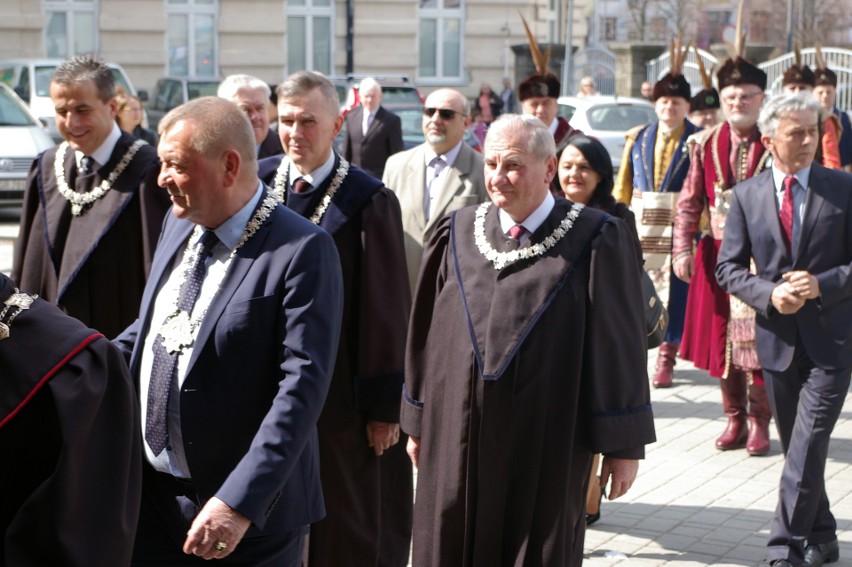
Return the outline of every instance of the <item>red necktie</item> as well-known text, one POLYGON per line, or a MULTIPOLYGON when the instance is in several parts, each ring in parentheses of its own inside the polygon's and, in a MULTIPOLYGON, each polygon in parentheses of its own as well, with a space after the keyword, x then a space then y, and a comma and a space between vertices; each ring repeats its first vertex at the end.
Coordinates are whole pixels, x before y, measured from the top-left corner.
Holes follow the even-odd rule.
POLYGON ((788 253, 791 253, 792 247, 793 211, 793 188, 796 183, 796 178, 792 176, 786 176, 783 181, 784 189, 784 194, 779 216, 782 230, 787 248, 788 253))
POLYGON ((297 193, 301 193, 310 190, 312 187, 310 183, 304 178, 301 177, 295 181, 292 188, 293 192, 297 193))
POLYGON ((514 240, 518 240, 519 241, 521 237, 526 231, 525 227, 519 224, 511 227, 508 231, 509 236, 514 240))

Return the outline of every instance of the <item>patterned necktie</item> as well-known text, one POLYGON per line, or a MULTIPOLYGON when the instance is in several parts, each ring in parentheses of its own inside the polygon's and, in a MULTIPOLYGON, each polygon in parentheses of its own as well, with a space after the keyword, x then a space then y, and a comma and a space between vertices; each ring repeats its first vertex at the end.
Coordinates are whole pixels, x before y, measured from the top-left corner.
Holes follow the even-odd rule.
POLYGON ((433 170, 433 174, 429 176, 427 171, 427 178, 426 189, 424 197, 424 207, 426 220, 428 221, 431 215, 432 202, 437 198, 437 185, 435 188, 435 194, 433 194, 432 188, 438 178, 446 166, 446 162, 442 156, 437 156, 428 163, 433 170))
POLYGON ((514 250, 520 247, 520 239, 526 232, 525 226, 517 224, 509 228, 508 233, 510 240, 510 248, 514 250))
MULTIPOLYGON (((163 337, 158 333, 154 341, 153 350, 154 355, 147 399, 145 439, 155 455, 159 455, 167 445, 168 437, 168 411, 170 390, 177 366, 178 353, 169 353, 163 344, 163 337)), ((202 286, 206 272, 205 261, 210 254, 218 239, 212 230, 206 230, 201 239, 198 252, 189 271, 189 275, 180 289, 177 308, 190 314, 195 304, 202 286)))
POLYGON ((292 187, 293 193, 300 193, 308 191, 313 188, 311 184, 304 178, 301 177, 295 181, 292 187))
POLYGON ((796 183, 796 178, 793 176, 786 176, 783 181, 784 189, 784 193, 781 207, 779 215, 782 231, 787 249, 788 254, 792 254, 793 207, 794 202, 793 195, 793 189, 796 183))
POLYGON ((94 165, 94 159, 89 156, 85 156, 81 158, 80 165, 78 169, 79 175, 87 175, 93 171, 94 165))
POLYGON ((75 183, 75 188, 78 193, 85 193, 92 189, 94 182, 94 171, 96 163, 92 157, 88 156, 84 156, 80 162, 75 183))

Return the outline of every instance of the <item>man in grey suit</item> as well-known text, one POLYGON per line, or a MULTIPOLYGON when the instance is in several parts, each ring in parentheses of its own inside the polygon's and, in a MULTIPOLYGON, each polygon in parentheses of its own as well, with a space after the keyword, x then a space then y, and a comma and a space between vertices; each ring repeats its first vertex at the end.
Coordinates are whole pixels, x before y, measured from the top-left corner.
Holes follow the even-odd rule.
POLYGON ((722 287, 757 310, 756 347, 786 459, 780 482, 779 499, 768 541, 768 562, 776 567, 804 566, 813 567, 839 560, 835 518, 829 508, 824 476, 830 437, 848 391, 852 369, 852 235, 852 175, 822 167, 813 161, 818 142, 819 105, 814 98, 801 95, 784 95, 771 100, 762 110, 759 125, 763 143, 773 155, 773 167, 735 187, 715 274, 722 287), (748 271, 753 258, 757 273, 748 271))
POLYGON ((425 103, 422 127, 426 142, 409 150, 397 154, 388 159, 383 176, 383 183, 396 193, 401 205, 407 262, 411 288, 413 293, 425 245, 439 220, 450 212, 465 206, 478 204, 488 199, 484 181, 482 156, 462 141, 470 120, 470 102, 460 93, 451 89, 439 89, 429 95, 425 103))
POLYGON ((381 87, 375 79, 368 78, 361 81, 359 87, 359 96, 362 104, 349 112, 346 117, 346 132, 343 142, 343 157, 376 178, 381 178, 388 157, 403 150, 403 141, 400 117, 381 106, 383 95, 381 87))

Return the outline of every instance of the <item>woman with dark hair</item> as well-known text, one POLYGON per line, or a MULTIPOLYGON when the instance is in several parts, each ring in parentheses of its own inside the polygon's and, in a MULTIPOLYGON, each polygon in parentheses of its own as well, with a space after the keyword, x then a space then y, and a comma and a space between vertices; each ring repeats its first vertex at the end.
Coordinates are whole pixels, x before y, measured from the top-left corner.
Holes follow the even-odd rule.
MULTIPOLYGON (((597 140, 584 135, 575 135, 570 138, 568 144, 559 155, 557 176, 564 195, 571 201, 602 210, 623 221, 633 235, 636 256, 640 269, 643 264, 642 255, 634 215, 624 203, 617 202, 612 195, 614 183, 614 173, 610 157, 604 146, 597 140)), ((586 507, 586 524, 591 525, 600 519, 600 508, 603 490, 598 477, 598 468, 599 456, 595 454, 590 471, 586 507)))

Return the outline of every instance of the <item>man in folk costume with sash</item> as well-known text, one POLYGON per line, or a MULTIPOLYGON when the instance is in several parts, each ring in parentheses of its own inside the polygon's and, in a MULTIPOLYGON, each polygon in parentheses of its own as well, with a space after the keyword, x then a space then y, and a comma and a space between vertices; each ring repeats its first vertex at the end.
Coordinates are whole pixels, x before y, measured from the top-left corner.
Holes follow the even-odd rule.
MULTIPOLYGON (((814 95, 820 103, 824 113, 832 116, 837 126, 839 134, 839 154, 842 167, 846 172, 852 172, 852 123, 847 113, 840 110, 835 104, 836 100, 838 79, 836 73, 827 67, 820 45, 815 45, 817 66, 814 72, 815 80, 814 95)), ((827 117, 824 122, 828 121, 827 117)))
POLYGON ((765 455, 769 449, 769 424, 771 414, 754 345, 754 311, 740 301, 727 295, 716 282, 714 271, 733 186, 764 170, 769 154, 761 142, 757 123, 767 81, 766 74, 743 57, 745 39, 741 31, 743 5, 741 1, 739 10, 736 45, 717 73, 725 122, 709 131, 705 141, 695 147, 689 172, 678 199, 674 228, 673 265, 676 276, 690 284, 680 355, 720 380, 724 411, 728 418, 726 428, 715 444, 720 451, 745 447, 750 455, 765 455), (700 241, 693 256, 693 247, 705 207, 709 207, 709 232, 700 241))
POLYGON ((646 363, 643 313, 635 245, 627 225, 604 213, 552 196, 548 188, 557 168, 553 139, 545 125, 532 116, 503 115, 491 125, 485 143, 485 184, 492 202, 461 209, 444 218, 431 239, 423 261, 409 329, 401 425, 410 436, 408 451, 419 471, 414 520, 413 565, 420 567, 526 565, 579 567, 583 560, 586 490, 593 453, 603 453, 602 485, 610 484, 609 499, 623 495, 632 486, 645 445, 655 440, 648 384, 643 368, 646 363))
POLYGON ((24 197, 20 231, 15 247, 12 276, 20 287, 60 306, 64 311, 111 338, 115 336, 135 319, 162 222, 169 205, 168 195, 156 185, 159 166, 156 149, 120 130, 115 121, 117 107, 113 74, 105 64, 88 56, 79 56, 61 63, 51 77, 50 94, 55 107, 57 127, 65 142, 37 157, 30 172, 24 197))
POLYGON ((103 335, 61 312, 57 307, 15 288, 11 280, 0 272, 0 455, 0 566, 60 565, 68 567, 117 567, 129 565, 139 511, 142 460, 139 445, 138 403, 126 365, 120 353, 103 335))
POLYGON ((337 246, 344 276, 344 314, 338 352, 330 390, 319 421, 320 469, 328 516, 311 527, 307 565, 312 567, 351 564, 405 566, 409 556, 413 491, 411 464, 405 453, 405 443, 399 444, 399 413, 403 376, 405 340, 411 301, 400 207, 397 197, 377 179, 351 165, 332 148, 343 121, 335 86, 319 73, 297 72, 278 86, 279 133, 287 156, 264 159, 265 180, 285 205, 331 233, 337 246))
POLYGON ((688 171, 690 162, 686 140, 699 129, 686 119, 691 93, 690 86, 681 73, 683 63, 687 51, 681 48, 681 38, 671 45, 671 71, 657 81, 652 91, 658 122, 635 128, 628 133, 614 192, 617 201, 632 204, 637 220, 637 227, 643 251, 644 265, 669 313, 669 321, 664 341, 659 347, 655 374, 652 380, 653 387, 666 388, 672 385, 675 360, 682 333, 684 313, 686 308, 688 285, 672 275, 671 264, 672 236, 675 202, 688 171))
MULTIPOLYGON (((819 125, 820 133, 820 142, 817 147, 815 161, 826 167, 833 169, 842 169, 839 144, 841 126, 838 118, 831 113, 821 112, 819 125)), ((807 64, 803 64, 799 47, 797 44, 794 50, 795 60, 794 64, 784 72, 782 79, 783 92, 791 94, 796 94, 800 92, 812 93, 816 84, 816 75, 807 64)))
MULTIPOLYGON (((520 101, 523 114, 535 116, 547 126, 554 138, 556 146, 556 156, 558 156, 567 144, 569 138, 577 134, 583 134, 580 130, 573 128, 566 119, 558 115, 558 97, 560 96, 561 86, 559 79, 549 68, 550 48, 543 54, 540 49, 524 17, 520 15, 526 33, 536 71, 519 83, 518 90, 518 100, 520 101)), ((563 192, 555 175, 551 187, 553 194, 561 196, 563 192)))

